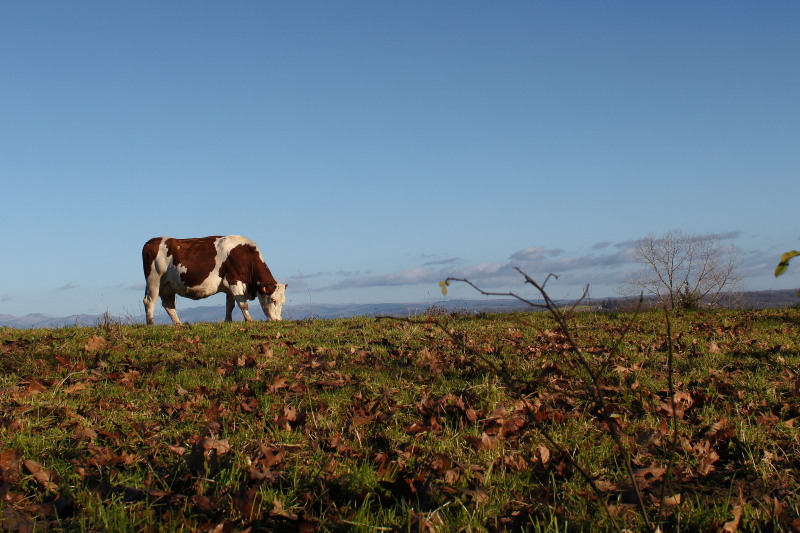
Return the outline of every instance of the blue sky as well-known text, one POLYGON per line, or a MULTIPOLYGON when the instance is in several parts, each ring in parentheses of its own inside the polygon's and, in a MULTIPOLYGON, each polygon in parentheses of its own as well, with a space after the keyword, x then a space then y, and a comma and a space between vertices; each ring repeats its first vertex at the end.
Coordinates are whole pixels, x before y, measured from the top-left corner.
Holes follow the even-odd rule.
MULTIPOLYGON (((61 315, 106 312, 142 319, 143 277, 139 250, 148 237, 241 234, 256 240, 276 277, 289 283, 288 303, 352 303, 434 301, 439 298, 437 282, 448 275, 467 276, 486 287, 530 294, 510 268, 518 265, 538 279, 552 271, 562 276, 548 285, 556 297, 579 296, 588 282, 593 297, 613 296, 619 279, 632 270, 630 242, 674 229, 720 235, 739 250, 741 272, 749 289, 796 288, 800 283, 798 266, 776 281, 771 274, 781 252, 800 247, 797 215, 800 139, 800 5, 795 2, 373 2, 86 2, 41 1, 0 3, 0 167, 4 242, 0 272, 0 313, 61 315)), ((450 297, 476 297, 469 288, 455 287, 450 297)))

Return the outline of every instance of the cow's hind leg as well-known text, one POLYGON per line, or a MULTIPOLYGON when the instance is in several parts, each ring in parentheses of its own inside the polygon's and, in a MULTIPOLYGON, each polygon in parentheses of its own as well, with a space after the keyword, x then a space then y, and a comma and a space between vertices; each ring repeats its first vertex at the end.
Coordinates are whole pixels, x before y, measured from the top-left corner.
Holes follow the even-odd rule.
POLYGON ((174 325, 178 326, 182 325, 177 315, 175 307, 175 294, 170 294, 161 296, 162 304, 167 313, 170 317, 174 325))
POLYGON ((230 294, 226 294, 226 310, 225 321, 228 322, 233 321, 232 314, 235 304, 235 298, 230 294))

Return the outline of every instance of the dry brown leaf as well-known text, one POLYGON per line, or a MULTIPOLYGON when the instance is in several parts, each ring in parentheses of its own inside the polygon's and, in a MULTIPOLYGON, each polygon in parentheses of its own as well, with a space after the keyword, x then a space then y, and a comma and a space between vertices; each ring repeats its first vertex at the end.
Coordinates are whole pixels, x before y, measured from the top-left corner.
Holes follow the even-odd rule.
POLYGON ((65 395, 70 395, 75 394, 80 391, 88 388, 87 383, 83 381, 72 384, 64 389, 65 395))
POLYGON ((19 475, 21 452, 16 449, 7 449, 0 452, 0 480, 13 481, 17 479, 19 475))
POLYGON ((539 444, 536 449, 535 454, 536 459, 543 465, 546 465, 550 461, 551 453, 548 447, 543 444, 539 444))
POLYGON ((287 387, 287 379, 280 376, 276 376, 268 386, 268 392, 277 392, 279 389, 287 387))
POLYGON ((489 500, 489 494, 484 488, 478 488, 473 490, 469 489, 463 489, 462 492, 464 494, 471 497, 474 502, 480 504, 486 504, 489 500))
POLYGON ((464 439, 477 450, 488 450, 493 448, 499 443, 500 439, 496 437, 492 437, 488 435, 484 432, 481 437, 471 436, 465 436, 464 439))
POLYGON ((97 438, 97 432, 90 428, 79 428, 75 433, 75 439, 80 441, 85 440, 90 442, 94 442, 97 438))
POLYGON ((100 350, 106 347, 107 343, 106 339, 97 335, 93 335, 87 339, 87 342, 84 348, 87 352, 92 352, 100 350))
POLYGON ((31 460, 24 460, 23 464, 26 470, 33 476, 36 481, 46 489, 54 491, 58 490, 58 486, 56 482, 59 481, 57 473, 54 470, 45 468, 39 464, 31 460))
POLYGON ((373 415, 354 415, 352 422, 352 427, 355 428, 363 426, 371 423, 376 419, 376 415, 372 414, 373 415))
POLYGON ((676 405, 679 405, 683 407, 683 409, 689 409, 694 403, 692 396, 688 393, 683 391, 679 391, 675 393, 673 398, 676 405))
POLYGON ((46 391, 46 387, 42 383, 35 379, 32 379, 27 385, 25 389, 20 396, 25 397, 42 393, 42 392, 46 391))
POLYGON ((722 530, 728 533, 733 533, 737 531, 741 520, 742 509, 742 505, 736 505, 732 511, 733 519, 725 523, 722 530))
POLYGON ((661 467, 653 466, 639 469, 633 472, 640 489, 646 489, 662 479, 666 473, 666 469, 661 467))
POLYGON ((700 460, 700 464, 698 465, 697 472, 702 475, 706 475, 715 469, 714 463, 718 461, 720 457, 714 449, 709 449, 708 452, 703 455, 700 460))
POLYGON ((719 421, 712 424, 707 433, 707 436, 715 440, 728 440, 732 435, 734 430, 727 417, 723 416, 719 421))
POLYGON ((168 450, 175 454, 179 456, 181 456, 185 454, 186 450, 184 447, 175 445, 171 445, 167 446, 168 450))
POLYGON ((297 421, 297 410, 294 406, 286 405, 283 409, 283 415, 286 420, 290 422, 294 422, 297 421))
POLYGON ((601 480, 595 480, 594 483, 595 487, 600 491, 604 493, 613 493, 618 491, 619 489, 618 485, 612 482, 601 480))
POLYGON ((222 455, 230 451, 231 447, 229 444, 228 439, 220 440, 212 438, 207 438, 202 441, 201 445, 203 449, 206 453, 213 451, 218 455, 222 455))
POLYGON ((3 531, 15 531, 21 533, 32 533, 35 529, 36 523, 22 513, 12 508, 7 508, 3 510, 2 521, 0 521, 0 525, 3 531))

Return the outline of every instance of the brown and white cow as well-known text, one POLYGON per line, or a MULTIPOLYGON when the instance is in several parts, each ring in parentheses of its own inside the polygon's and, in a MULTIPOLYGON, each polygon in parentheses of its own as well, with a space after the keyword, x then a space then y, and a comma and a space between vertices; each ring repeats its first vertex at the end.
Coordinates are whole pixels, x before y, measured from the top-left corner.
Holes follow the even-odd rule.
POLYGON ((156 300, 160 295, 163 306, 175 325, 181 324, 175 309, 175 296, 179 295, 196 300, 221 292, 227 293, 225 321, 231 321, 234 303, 238 304, 246 321, 252 321, 248 308, 248 301, 257 297, 266 316, 271 320, 280 320, 287 285, 277 283, 265 262, 255 243, 242 236, 211 236, 202 238, 178 239, 167 237, 157 237, 149 240, 142 249, 142 254, 146 288, 144 302, 147 324, 152 324, 156 300))

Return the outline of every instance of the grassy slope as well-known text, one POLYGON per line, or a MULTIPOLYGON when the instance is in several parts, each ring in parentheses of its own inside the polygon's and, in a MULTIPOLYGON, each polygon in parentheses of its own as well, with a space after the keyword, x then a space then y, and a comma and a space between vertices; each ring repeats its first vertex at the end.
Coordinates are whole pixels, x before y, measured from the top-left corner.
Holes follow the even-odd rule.
MULTIPOLYGON (((612 521, 565 454, 569 454, 594 478, 616 522, 635 529, 643 526, 619 454, 605 427, 594 416, 586 376, 575 366, 564 337, 544 313, 441 318, 442 324, 364 318, 252 324, 199 324, 182 328, 107 325, 49 330, 0 330, 0 511, 5 529, 91 531, 201 530, 396 531, 473 530, 611 530, 612 521), (486 361, 505 365, 514 380, 513 389, 486 366, 486 361), (543 439, 540 427, 549 432, 562 450, 543 439)), ((719 311, 672 317, 678 435, 672 447, 664 316, 656 312, 639 315, 616 353, 611 349, 631 315, 580 313, 572 328, 600 376, 602 390, 624 431, 651 520, 655 521, 666 481, 665 530, 773 529, 789 531, 800 514, 800 377, 799 311, 719 311)))

